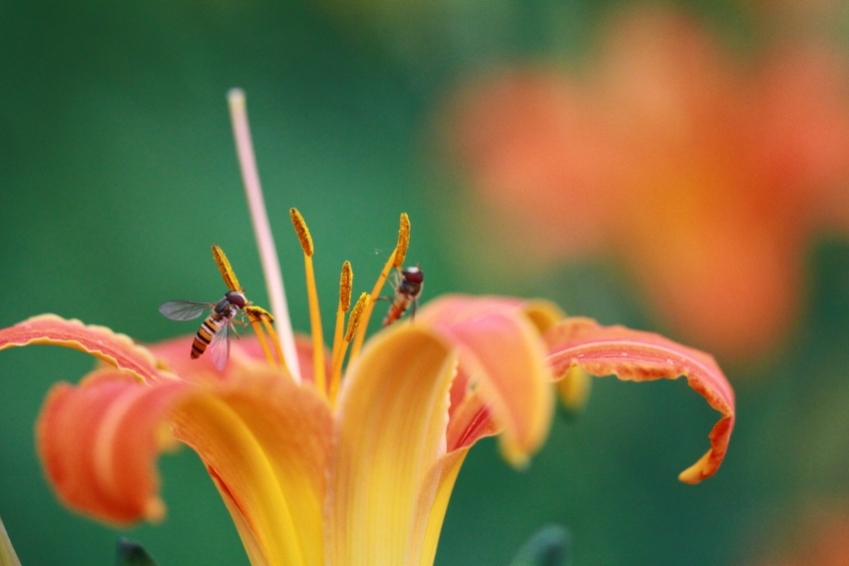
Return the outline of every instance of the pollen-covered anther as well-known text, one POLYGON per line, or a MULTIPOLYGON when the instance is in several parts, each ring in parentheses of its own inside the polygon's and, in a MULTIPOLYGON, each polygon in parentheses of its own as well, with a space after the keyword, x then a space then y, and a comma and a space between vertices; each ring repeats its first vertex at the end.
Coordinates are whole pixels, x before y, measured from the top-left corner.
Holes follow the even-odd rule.
POLYGON ((302 215, 296 208, 290 208, 290 214, 291 220, 303 250, 307 256, 312 257, 314 253, 314 247, 310 232, 302 215))
POLYGON ((222 248, 216 244, 212 244, 212 251, 214 259, 225 283, 231 290, 241 290, 241 286, 227 257, 222 248))
POLYGON ((339 306, 342 311, 347 313, 350 308, 351 304, 353 278, 353 273, 351 265, 349 261, 345 261, 343 264, 340 279, 340 301, 339 306))
POLYGON ((349 319, 345 339, 346 342, 350 342, 358 328, 366 308, 371 302, 371 296, 367 293, 362 293, 352 310, 349 319))
POLYGON ((400 268, 404 263, 409 246, 411 231, 411 226, 409 218, 406 213, 401 213, 400 217, 400 221, 398 241, 395 252, 394 265, 395 268, 400 268))
POLYGON ((270 323, 274 323, 274 318, 272 314, 268 311, 261 307, 256 305, 249 305, 243 308, 249 318, 259 321, 263 321, 264 320, 270 323))

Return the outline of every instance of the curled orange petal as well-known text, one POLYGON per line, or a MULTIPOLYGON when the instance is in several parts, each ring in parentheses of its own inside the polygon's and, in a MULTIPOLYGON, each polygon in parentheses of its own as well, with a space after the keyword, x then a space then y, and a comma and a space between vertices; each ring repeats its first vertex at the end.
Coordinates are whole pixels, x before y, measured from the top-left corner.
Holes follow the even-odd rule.
POLYGON ((501 433, 499 440, 505 457, 514 465, 522 466, 542 443, 547 434, 552 414, 551 372, 545 361, 546 351, 538 329, 549 326, 555 315, 555 307, 545 310, 543 301, 530 307, 528 302, 499 297, 471 297, 455 295, 437 299, 426 306, 416 318, 457 347, 459 356, 459 378, 452 390, 451 420, 448 431, 449 447, 458 448, 471 445, 480 437, 494 432, 493 424, 487 422, 491 415, 501 433))
POLYGON ((143 383, 124 371, 109 367, 94 371, 77 386, 61 382, 50 391, 37 423, 37 444, 48 478, 62 501, 77 511, 112 524, 127 525, 142 519, 160 520, 166 510, 159 496, 159 480, 155 459, 177 439, 199 452, 235 521, 252 563, 305 565, 323 563, 323 535, 322 516, 333 419, 328 404, 310 387, 300 387, 291 380, 282 378, 277 369, 256 364, 248 374, 238 372, 225 381, 192 382, 169 378, 143 383))
POLYGON ((549 349, 549 360, 558 379, 564 376, 575 366, 595 376, 616 375, 619 379, 639 382, 658 379, 674 379, 685 376, 691 388, 703 396, 711 407, 720 412, 722 416, 709 434, 711 448, 699 461, 678 476, 682 482, 694 484, 714 474, 721 464, 726 452, 735 419, 735 400, 733 390, 727 379, 712 357, 702 352, 682 345, 654 333, 631 330, 621 326, 603 327, 590 318, 568 318, 550 329, 545 336, 549 349))
POLYGON ((162 423, 166 412, 177 396, 182 395, 189 384, 175 380, 161 380, 151 385, 140 383, 125 372, 111 368, 104 368, 93 373, 77 387, 61 382, 51 389, 38 419, 36 431, 38 450, 47 474, 60 499, 70 507, 101 520, 115 524, 128 524, 141 519, 157 520, 163 516, 164 508, 158 497, 159 480, 154 466, 155 458, 163 447, 162 423))
POLYGON ((83 351, 123 370, 130 371, 143 380, 158 379, 164 373, 157 366, 155 357, 145 348, 134 343, 128 336, 116 333, 106 327, 84 324, 78 320, 68 320, 52 314, 45 314, 28 319, 10 327, 0 329, 0 350, 36 344, 45 344, 62 346, 83 351))

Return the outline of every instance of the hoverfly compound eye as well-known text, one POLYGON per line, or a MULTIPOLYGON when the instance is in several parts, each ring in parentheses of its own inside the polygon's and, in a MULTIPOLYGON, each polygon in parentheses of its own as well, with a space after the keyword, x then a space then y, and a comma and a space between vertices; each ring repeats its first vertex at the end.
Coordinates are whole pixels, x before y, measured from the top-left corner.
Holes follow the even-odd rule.
POLYGON ((415 267, 409 267, 404 269, 402 273, 405 280, 411 283, 417 284, 422 283, 424 278, 423 273, 419 267, 413 266, 415 267))
POLYGON ((231 291, 226 293, 226 297, 229 302, 239 308, 244 308, 246 304, 246 299, 245 295, 239 292, 235 291, 231 291))

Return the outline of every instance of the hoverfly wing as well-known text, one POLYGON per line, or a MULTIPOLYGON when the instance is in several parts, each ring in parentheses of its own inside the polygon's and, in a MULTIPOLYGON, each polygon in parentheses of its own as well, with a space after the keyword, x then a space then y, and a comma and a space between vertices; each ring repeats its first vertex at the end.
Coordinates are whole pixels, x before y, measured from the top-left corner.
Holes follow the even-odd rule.
POLYGON ((229 358, 229 335, 230 325, 228 320, 223 320, 220 328, 216 331, 211 340, 208 348, 209 354, 213 362, 217 369, 223 370, 229 358))
POLYGON ((205 310, 215 305, 209 303, 177 300, 178 301, 170 301, 163 304, 158 309, 160 313, 171 320, 180 321, 186 321, 195 319, 201 316, 205 310))

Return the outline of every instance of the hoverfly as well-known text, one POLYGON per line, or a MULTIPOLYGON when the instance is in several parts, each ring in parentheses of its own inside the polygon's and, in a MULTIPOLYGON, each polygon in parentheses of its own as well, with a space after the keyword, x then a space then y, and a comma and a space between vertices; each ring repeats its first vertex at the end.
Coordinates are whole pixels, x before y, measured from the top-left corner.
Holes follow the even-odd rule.
POLYGON ((406 312, 408 308, 412 307, 411 314, 415 316, 418 300, 423 288, 423 284, 424 276, 422 270, 417 266, 412 266, 396 272, 396 279, 395 294, 388 312, 382 324, 385 327, 391 324, 400 318, 406 312))
POLYGON ((221 371, 226 364, 229 356, 229 336, 235 317, 244 311, 245 307, 251 305, 240 286, 229 262, 220 247, 213 245, 213 255, 229 290, 219 302, 213 303, 178 300, 166 302, 159 307, 159 312, 171 320, 186 321, 200 317, 207 309, 211 309, 195 335, 190 355, 193 360, 199 358, 208 348, 214 365, 221 371))

